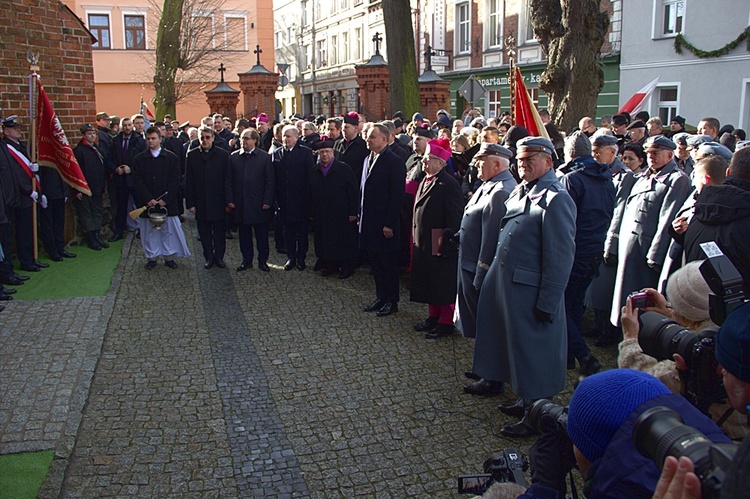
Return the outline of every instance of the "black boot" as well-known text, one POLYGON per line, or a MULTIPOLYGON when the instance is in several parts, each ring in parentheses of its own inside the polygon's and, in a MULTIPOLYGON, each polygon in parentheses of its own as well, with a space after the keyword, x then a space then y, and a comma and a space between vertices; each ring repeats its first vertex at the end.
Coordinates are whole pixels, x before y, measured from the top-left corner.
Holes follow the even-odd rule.
POLYGON ((103 247, 99 244, 95 234, 95 231, 91 231, 86 233, 87 245, 88 243, 89 248, 95 251, 100 251, 103 247))
POLYGON ((99 231, 93 231, 97 241, 102 248, 107 249, 111 246, 110 245, 102 240, 101 236, 99 231))

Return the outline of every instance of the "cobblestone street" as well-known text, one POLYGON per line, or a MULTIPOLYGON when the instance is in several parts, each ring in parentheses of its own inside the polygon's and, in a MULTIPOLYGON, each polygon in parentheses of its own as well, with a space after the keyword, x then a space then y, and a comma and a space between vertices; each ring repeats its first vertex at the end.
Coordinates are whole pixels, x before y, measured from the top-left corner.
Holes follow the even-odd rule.
MULTIPOLYGON (((426 305, 410 303, 404 280, 399 313, 382 319, 362 311, 361 306, 374 298, 374 286, 366 268, 360 268, 351 279, 324 278, 312 272, 313 256, 309 256, 307 271, 283 272, 284 255, 272 253, 270 274, 254 268, 238 274, 234 269, 241 259, 237 239, 228 241, 227 268, 205 270, 193 220, 183 224, 193 255, 173 271, 161 263, 152 272, 145 269, 140 243, 129 235, 108 296, 44 301, 14 301, 0 317, 0 454, 54 448, 57 454, 41 492, 42 497, 136 496, 141 497, 455 497, 456 475, 480 473, 485 457, 507 446, 527 451, 533 440, 513 441, 498 436, 499 428, 514 421, 498 412, 496 404, 516 399, 508 389, 504 397, 480 398, 462 394, 463 372, 471 366, 473 342, 459 336, 429 341, 411 328, 426 315, 426 305)), ((607 368, 614 366, 615 349, 593 350, 607 368)), ((568 388, 559 401, 567 402, 575 376, 570 370, 568 388)))

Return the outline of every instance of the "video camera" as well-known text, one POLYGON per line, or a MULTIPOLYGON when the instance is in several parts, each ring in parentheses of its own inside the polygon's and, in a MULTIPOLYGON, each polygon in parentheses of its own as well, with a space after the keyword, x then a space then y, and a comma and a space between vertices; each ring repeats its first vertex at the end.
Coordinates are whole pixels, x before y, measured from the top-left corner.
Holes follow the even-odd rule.
MULTIPOLYGON (((638 340, 643 352, 660 360, 672 360, 675 353, 683 357, 688 367, 688 372, 680 371, 685 384, 685 397, 702 412, 707 413, 710 405, 726 399, 722 378, 717 372, 718 363, 715 357, 715 336, 718 330, 715 326, 696 333, 683 328, 675 321, 654 312, 645 312, 639 315, 640 330, 638 340)), ((745 302, 742 277, 728 258, 712 242, 701 245, 709 258, 700 265, 700 271, 713 293, 708 296, 711 320, 720 326, 733 309, 745 302)))
POLYGON ((458 493, 465 494, 473 494, 477 495, 482 494, 494 483, 501 483, 512 482, 520 485, 526 488, 526 484, 523 472, 527 470, 529 465, 529 461, 525 455, 511 448, 506 448, 501 452, 491 456, 485 461, 483 466, 484 474, 474 475, 462 475, 458 477, 458 493))
POLYGON ((673 456, 678 459, 683 456, 688 457, 693 462, 696 475, 701 479, 703 498, 719 498, 724 484, 730 471, 738 447, 728 443, 714 443, 699 431, 685 424, 681 416, 676 412, 666 407, 659 406, 650 408, 641 414, 634 425, 632 437, 634 445, 642 455, 651 459, 661 469, 667 456, 673 456))

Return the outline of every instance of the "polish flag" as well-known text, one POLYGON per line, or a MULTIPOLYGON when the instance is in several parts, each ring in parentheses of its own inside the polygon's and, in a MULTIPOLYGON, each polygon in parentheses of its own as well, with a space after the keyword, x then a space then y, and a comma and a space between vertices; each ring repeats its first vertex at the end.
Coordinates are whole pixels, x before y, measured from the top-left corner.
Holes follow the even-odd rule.
POLYGON ((620 109, 617 114, 620 114, 626 112, 632 115, 642 110, 647 101, 654 91, 660 78, 658 77, 645 86, 632 96, 620 109))

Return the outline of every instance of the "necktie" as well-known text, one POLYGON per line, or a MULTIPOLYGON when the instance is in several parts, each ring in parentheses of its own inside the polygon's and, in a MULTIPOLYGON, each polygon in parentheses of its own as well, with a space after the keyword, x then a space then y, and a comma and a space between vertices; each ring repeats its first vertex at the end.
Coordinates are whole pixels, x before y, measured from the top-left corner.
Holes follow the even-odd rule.
POLYGON ((373 153, 371 153, 369 159, 368 165, 368 169, 367 173, 369 177, 369 175, 373 167, 375 159, 375 154, 373 153))
POLYGON ((129 138, 125 137, 123 138, 122 155, 122 163, 124 164, 126 161, 127 157, 127 153, 129 141, 129 138))

